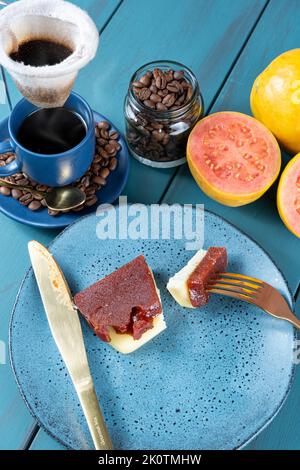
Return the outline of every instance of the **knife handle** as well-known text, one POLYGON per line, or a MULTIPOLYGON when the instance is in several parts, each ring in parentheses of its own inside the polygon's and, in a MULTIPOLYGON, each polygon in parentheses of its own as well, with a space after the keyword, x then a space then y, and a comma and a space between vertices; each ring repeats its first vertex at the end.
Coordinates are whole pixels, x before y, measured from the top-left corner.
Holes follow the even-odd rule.
POLYGON ((92 384, 87 388, 77 388, 77 392, 85 417, 93 440, 94 444, 96 450, 112 450, 113 448, 100 408, 93 384, 92 384))

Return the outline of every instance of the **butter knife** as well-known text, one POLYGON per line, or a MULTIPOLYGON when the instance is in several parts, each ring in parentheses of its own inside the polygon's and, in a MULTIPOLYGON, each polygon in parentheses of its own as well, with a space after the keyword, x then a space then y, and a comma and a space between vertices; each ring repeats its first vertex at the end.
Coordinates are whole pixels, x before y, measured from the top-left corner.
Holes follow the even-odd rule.
POLYGON ((69 288, 62 272, 50 252, 42 245, 35 241, 31 241, 28 245, 29 254, 49 324, 52 335, 68 370, 81 404, 96 450, 108 450, 112 449, 112 445, 99 405, 96 395, 87 359, 80 322, 77 311, 72 301, 72 297, 69 288))

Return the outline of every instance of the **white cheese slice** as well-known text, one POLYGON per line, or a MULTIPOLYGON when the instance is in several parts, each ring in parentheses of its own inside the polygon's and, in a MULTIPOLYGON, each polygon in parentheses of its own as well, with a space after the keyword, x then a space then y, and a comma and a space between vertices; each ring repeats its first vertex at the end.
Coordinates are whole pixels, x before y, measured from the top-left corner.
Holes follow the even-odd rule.
POLYGON ((129 334, 119 334, 112 328, 109 329, 109 333, 111 338, 110 345, 118 351, 124 354, 130 353, 138 349, 164 330, 166 329, 166 322, 165 324, 163 312, 153 319, 153 328, 145 332, 140 339, 136 340, 129 334))
POLYGON ((167 288, 175 300, 183 307, 194 308, 191 303, 188 290, 187 283, 189 277, 195 269, 205 256, 208 251, 201 249, 193 256, 185 266, 172 277, 168 280, 167 288))
MULTIPOLYGON (((117 333, 111 326, 109 329, 109 333, 111 340, 109 344, 118 351, 124 354, 128 354, 138 349, 156 336, 167 328, 164 318, 163 312, 155 317, 153 321, 153 327, 145 332, 140 339, 136 340, 129 334, 123 334, 117 333)), ((154 277, 152 272, 153 279, 159 299, 161 300, 160 292, 156 285, 154 277)))

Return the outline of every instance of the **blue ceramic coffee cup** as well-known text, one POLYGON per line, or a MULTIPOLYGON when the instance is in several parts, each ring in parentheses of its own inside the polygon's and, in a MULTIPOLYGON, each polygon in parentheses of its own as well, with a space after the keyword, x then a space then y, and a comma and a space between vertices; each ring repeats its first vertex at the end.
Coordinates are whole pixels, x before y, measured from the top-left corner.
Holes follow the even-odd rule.
POLYGON ((87 171, 93 160, 95 149, 95 127, 92 110, 84 99, 76 93, 72 92, 69 97, 64 106, 81 116, 86 125, 87 131, 85 136, 81 142, 69 150, 62 153, 52 154, 41 154, 33 152, 27 149, 18 142, 17 135, 19 128, 26 117, 38 109, 37 107, 25 99, 20 100, 13 110, 9 118, 8 123, 9 139, 0 143, 0 153, 14 152, 16 156, 14 161, 0 168, 0 177, 4 177, 12 175, 19 172, 23 172, 38 183, 54 187, 65 186, 70 184, 78 179, 87 171))

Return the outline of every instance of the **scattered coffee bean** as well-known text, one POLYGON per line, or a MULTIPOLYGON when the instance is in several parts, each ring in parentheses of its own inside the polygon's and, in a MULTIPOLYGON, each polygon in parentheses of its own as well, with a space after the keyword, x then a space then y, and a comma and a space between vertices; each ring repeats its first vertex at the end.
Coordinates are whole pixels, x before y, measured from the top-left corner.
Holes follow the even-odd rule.
POLYGON ((94 206, 92 205, 96 204, 97 200, 97 197, 96 196, 92 196, 87 198, 85 203, 87 207, 94 206))
POLYGON ((112 158, 109 163, 109 169, 110 171, 114 171, 116 168, 117 164, 117 160, 116 158, 112 158))
POLYGON ((104 168, 100 171, 100 175, 101 177, 106 179, 109 175, 110 174, 110 170, 108 168, 104 168))
POLYGON ((110 124, 106 121, 100 121, 99 123, 98 121, 97 127, 100 129, 108 130, 110 128, 110 124))
POLYGON ((18 200, 22 195, 23 194, 21 190, 17 189, 12 189, 11 194, 14 199, 18 200))
POLYGON ((41 203, 37 200, 33 200, 28 206, 29 209, 33 211, 39 210, 41 207, 41 203))
POLYGON ((96 176, 93 178, 93 182, 99 186, 104 186, 106 184, 106 180, 102 177, 100 176, 96 176))
MULTIPOLYGON (((110 130, 110 124, 104 120, 95 125, 96 145, 96 151, 94 159, 90 168, 74 185, 84 191, 87 197, 86 202, 81 206, 72 210, 77 213, 86 207, 90 207, 97 203, 97 198, 96 193, 101 187, 106 185, 109 174, 116 169, 118 161, 117 156, 117 152, 122 148, 118 141, 119 137, 118 131, 110 130)), ((37 211, 48 206, 42 195, 33 195, 29 192, 25 190, 15 189, 10 190, 10 188, 0 187, 0 194, 10 196, 19 201, 21 205, 26 206, 32 211, 37 211)), ((43 192, 51 192, 53 188, 39 184, 32 180, 23 173, 18 173, 4 179, 10 182, 28 186, 33 189, 43 192)), ((15 160, 15 155, 11 153, 0 154, 0 165, 15 160)), ((52 216, 57 216, 61 212, 48 209, 48 214, 52 216)))
POLYGON ((12 191, 8 188, 4 187, 0 187, 0 194, 6 196, 10 196, 11 192, 12 191))

